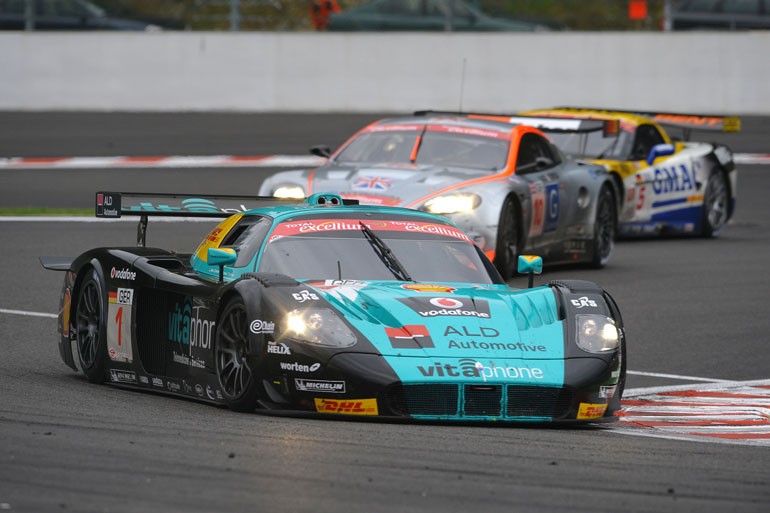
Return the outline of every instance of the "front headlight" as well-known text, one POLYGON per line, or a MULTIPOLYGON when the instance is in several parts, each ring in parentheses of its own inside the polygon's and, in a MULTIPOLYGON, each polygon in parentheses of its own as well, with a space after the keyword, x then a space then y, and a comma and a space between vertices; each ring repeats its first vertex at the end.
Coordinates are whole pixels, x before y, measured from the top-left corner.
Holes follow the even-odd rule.
POLYGON ((273 193, 274 197, 282 198, 299 199, 303 199, 305 196, 305 192, 302 187, 294 185, 284 185, 278 187, 273 193))
POLYGON ((278 339, 287 338, 298 341, 329 347, 343 348, 353 346, 357 341, 356 336, 332 310, 326 309, 295 309, 287 314, 279 326, 278 339))
POLYGON ((481 197, 473 193, 457 193, 438 196, 433 198, 424 203, 421 210, 436 214, 449 214, 470 212, 476 208, 481 204, 481 197))
POLYGON ((576 340, 579 347, 584 350, 593 353, 602 353, 615 350, 619 347, 620 341, 620 335, 613 319, 602 315, 584 314, 586 315, 577 315, 577 335, 576 340))

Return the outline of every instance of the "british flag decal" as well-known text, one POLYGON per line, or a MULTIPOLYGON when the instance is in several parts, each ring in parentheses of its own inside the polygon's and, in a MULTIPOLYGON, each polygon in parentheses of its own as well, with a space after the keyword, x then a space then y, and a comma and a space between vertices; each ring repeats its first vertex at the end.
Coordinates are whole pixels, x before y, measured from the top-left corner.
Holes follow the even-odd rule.
POLYGON ((361 177, 354 180, 351 187, 355 190, 385 191, 387 191, 393 184, 394 180, 381 177, 361 177))

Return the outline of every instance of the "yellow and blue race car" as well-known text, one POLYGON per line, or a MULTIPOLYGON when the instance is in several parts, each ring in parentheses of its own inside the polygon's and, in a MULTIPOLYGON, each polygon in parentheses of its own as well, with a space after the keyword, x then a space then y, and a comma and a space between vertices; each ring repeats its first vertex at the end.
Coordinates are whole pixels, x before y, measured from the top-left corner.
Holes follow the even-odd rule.
POLYGON ((666 113, 638 112, 560 107, 527 111, 506 119, 510 122, 528 123, 543 130, 563 152, 573 157, 602 165, 612 174, 619 192, 618 233, 622 236, 643 236, 663 234, 696 234, 709 237, 716 235, 731 217, 735 209, 737 173, 730 149, 726 145, 688 141, 692 130, 739 131, 740 119, 736 117, 706 116, 666 113), (569 122, 576 120, 598 120, 604 123, 592 131, 570 129, 569 122), (663 125, 682 130, 683 140, 674 139, 664 130, 663 125))
POLYGON ((507 285, 479 247, 450 220, 426 212, 396 207, 362 205, 325 192, 291 202, 265 198, 112 193, 97 193, 96 210, 99 217, 139 216, 138 247, 94 248, 74 258, 41 257, 44 267, 65 272, 59 315, 59 350, 66 364, 82 371, 91 382, 156 392, 227 406, 236 411, 260 410, 309 415, 382 417, 391 419, 460 422, 552 422, 586 423, 616 421, 626 375, 625 334, 619 309, 609 294, 591 282, 562 280, 534 288, 532 278, 543 269, 540 257, 519 258, 519 270, 530 274, 528 288, 514 289, 507 285), (169 216, 224 217, 192 253, 182 254, 144 246, 148 217, 169 216))

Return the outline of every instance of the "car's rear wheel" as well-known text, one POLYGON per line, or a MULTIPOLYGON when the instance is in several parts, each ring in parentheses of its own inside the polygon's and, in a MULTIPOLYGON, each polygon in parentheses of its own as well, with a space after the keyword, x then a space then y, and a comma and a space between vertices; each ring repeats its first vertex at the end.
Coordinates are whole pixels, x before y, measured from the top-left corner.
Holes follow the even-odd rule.
POLYGON ((235 411, 250 412, 256 408, 257 400, 257 379, 248 358, 248 322, 245 304, 239 295, 229 300, 224 309, 217 326, 215 348, 216 372, 224 398, 229 408, 235 411))
POLYGON ((106 296, 104 284, 95 269, 91 268, 87 271, 83 281, 80 286, 75 309, 76 337, 77 351, 82 372, 91 383, 103 383, 105 374, 106 340, 106 296))
POLYGON ((725 176, 722 172, 715 172, 709 177, 704 194, 703 207, 702 234, 706 237, 712 237, 718 235, 719 231, 727 223, 729 205, 728 190, 727 184, 725 176))
POLYGON ((601 190, 598 196, 597 201, 596 219, 594 227, 593 250, 593 254, 591 265, 595 268, 602 268, 609 262, 614 248, 616 233, 617 218, 616 211, 616 204, 614 196, 609 187, 605 186, 601 190))
POLYGON ((494 263, 501 275, 506 281, 510 279, 514 276, 514 268, 518 256, 519 246, 519 231, 517 223, 519 213, 516 202, 511 198, 507 198, 502 207, 499 220, 494 263))

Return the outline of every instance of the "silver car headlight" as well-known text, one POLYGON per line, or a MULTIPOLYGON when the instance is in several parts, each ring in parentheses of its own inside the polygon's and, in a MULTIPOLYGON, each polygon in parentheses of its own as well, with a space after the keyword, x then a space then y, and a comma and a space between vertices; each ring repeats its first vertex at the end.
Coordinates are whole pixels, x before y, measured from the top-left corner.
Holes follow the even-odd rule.
POLYGON ((305 193, 304 189, 300 186, 294 185, 284 185, 277 187, 273 193, 273 197, 283 198, 298 199, 302 199, 305 197, 305 193))
POLYGON ((585 314, 583 315, 577 315, 577 334, 576 341, 578 346, 585 351, 593 353, 603 353, 615 350, 620 346, 620 334, 614 320, 604 315, 585 314))
POLYGON ((278 340, 285 338, 293 340, 322 346, 342 348, 353 346, 357 341, 356 336, 336 314, 331 309, 295 309, 286 314, 279 326, 278 340))
POLYGON ((436 214, 450 214, 470 212, 476 208, 481 204, 481 197, 474 193, 454 193, 439 196, 432 198, 424 203, 420 210, 436 214))

